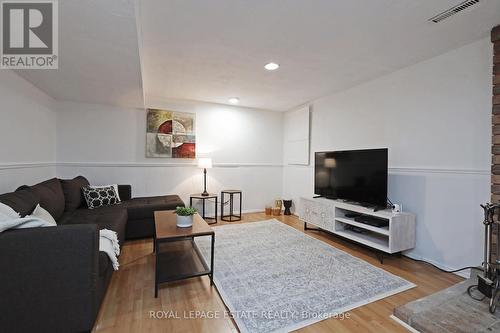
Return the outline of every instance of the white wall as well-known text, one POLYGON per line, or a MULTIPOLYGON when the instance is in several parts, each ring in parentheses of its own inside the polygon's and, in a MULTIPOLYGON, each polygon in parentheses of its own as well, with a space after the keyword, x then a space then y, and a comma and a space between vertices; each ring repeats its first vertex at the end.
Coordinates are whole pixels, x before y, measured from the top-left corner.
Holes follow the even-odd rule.
MULTIPOLYGON (((132 109, 100 105, 64 102, 58 102, 58 138, 57 143, 58 175, 62 177, 73 177, 80 174, 87 176, 94 183, 132 183, 134 196, 157 195, 172 193, 179 194, 187 203, 189 199, 188 194, 202 191, 202 171, 194 165, 195 161, 182 159, 155 159, 145 157, 146 110, 132 109)), ((149 107, 196 113, 197 155, 212 157, 215 167, 208 171, 208 190, 216 193, 225 188, 237 188, 243 191, 243 207, 244 211, 263 210, 265 205, 281 195, 282 185, 282 113, 226 106, 207 103, 179 101, 175 102, 153 101, 149 107)))
MULTIPOLYGON (((480 203, 488 201, 491 134, 491 44, 487 38, 477 42, 348 90, 313 101, 311 125, 311 151, 379 147, 390 147, 389 195, 393 201, 402 203, 405 209, 418 214, 417 246, 409 255, 430 260, 444 267, 453 268, 481 263, 482 231, 480 203)), ((81 174, 89 177, 93 183, 129 183, 133 185, 134 195, 157 195, 177 192, 186 202, 189 193, 201 191, 203 173, 187 160, 145 159, 145 111, 108 106, 54 101, 11 71, 1 70, 0 75, 0 192, 9 191, 24 183, 32 184, 56 175, 55 164, 57 154, 57 177, 71 177, 81 174)), ((313 194, 313 166, 282 166, 283 139, 282 114, 206 103, 161 101, 149 98, 152 102, 147 106, 197 113, 197 144, 199 155, 212 156, 216 167, 209 171, 209 191, 218 192, 223 188, 241 188, 244 194, 244 210, 259 210, 281 194, 294 199, 313 194)))
POLYGON ((283 117, 284 126, 283 127, 284 136, 283 141, 283 160, 284 164, 303 165, 309 165, 310 161, 310 113, 309 106, 306 106, 299 109, 286 112, 283 117))
POLYGON ((24 184, 32 184, 55 176, 55 161, 56 155, 55 151, 56 139, 56 114, 53 110, 53 100, 31 84, 10 70, 0 70, 0 193, 11 191, 24 184))
MULTIPOLYGON (((480 264, 482 260, 482 216, 479 204, 489 201, 491 134, 491 77, 492 46, 487 38, 461 48, 345 91, 313 101, 311 133, 311 155, 314 151, 389 147, 389 197, 393 202, 402 203, 404 209, 417 214, 417 246, 409 255, 430 260, 444 267, 458 268, 463 266, 480 264)), ((313 191, 313 159, 310 167, 284 166, 284 195, 297 200, 301 196, 311 196, 313 191)))

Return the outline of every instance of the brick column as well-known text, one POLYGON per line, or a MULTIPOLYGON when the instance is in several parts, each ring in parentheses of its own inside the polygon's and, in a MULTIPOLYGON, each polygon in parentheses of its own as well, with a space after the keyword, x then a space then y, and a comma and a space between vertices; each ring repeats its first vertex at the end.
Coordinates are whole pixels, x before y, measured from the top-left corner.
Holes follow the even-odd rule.
MULTIPOLYGON (((494 45, 493 60, 493 74, 492 105, 493 103, 492 112, 492 131, 493 135, 492 140, 492 161, 491 194, 491 202, 496 203, 500 202, 500 26, 494 27, 491 32, 491 40, 494 45)), ((489 260, 493 262, 500 254, 496 254, 496 245, 498 241, 495 236, 493 238, 492 250, 493 254, 491 259, 489 260)), ((494 235, 498 226, 494 224, 494 235)))

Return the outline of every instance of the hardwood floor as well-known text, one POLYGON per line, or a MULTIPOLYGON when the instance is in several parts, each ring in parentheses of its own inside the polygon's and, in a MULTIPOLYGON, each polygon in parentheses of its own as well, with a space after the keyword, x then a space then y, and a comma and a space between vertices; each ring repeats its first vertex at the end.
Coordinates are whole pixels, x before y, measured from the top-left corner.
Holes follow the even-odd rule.
MULTIPOLYGON (((123 246, 120 258, 121 268, 113 276, 102 306, 93 332, 105 333, 152 332, 239 332, 231 318, 224 318, 225 306, 215 288, 210 287, 209 278, 206 276, 163 285, 160 289, 158 298, 154 299, 154 256, 152 252, 152 240, 130 241, 123 246), (193 311, 203 311, 207 314, 219 314, 219 318, 204 318, 193 311), (183 319, 172 317, 177 316, 183 319)), ((427 264, 416 262, 401 256, 386 257, 382 266, 373 252, 367 249, 325 233, 316 231, 306 231, 312 236, 416 284, 417 287, 390 297, 349 311, 349 318, 339 319, 332 318, 301 329, 299 332, 409 332, 389 318, 395 307, 438 291, 463 280, 454 274, 444 273, 427 264)), ((252 213, 243 215, 243 221, 233 223, 249 223, 273 218, 260 213, 252 213)), ((303 224, 294 216, 279 216, 277 219, 303 232, 303 224)), ((229 222, 220 222, 216 225, 229 224, 229 222)))

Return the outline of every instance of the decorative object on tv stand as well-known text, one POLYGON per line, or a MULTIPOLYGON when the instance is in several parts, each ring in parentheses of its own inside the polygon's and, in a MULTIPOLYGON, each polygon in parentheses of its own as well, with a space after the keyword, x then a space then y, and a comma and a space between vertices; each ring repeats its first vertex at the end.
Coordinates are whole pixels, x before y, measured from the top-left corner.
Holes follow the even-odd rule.
POLYGON ((266 205, 265 208, 265 215, 272 215, 272 211, 273 207, 270 205, 266 205))
POLYGON ((212 159, 210 158, 199 158, 198 161, 198 167, 204 169, 203 174, 204 172, 204 190, 201 195, 204 196, 208 196, 209 194, 207 191, 206 182, 207 168, 212 168, 212 159))
POLYGON ((176 225, 179 227, 183 228, 192 227, 193 223, 193 215, 196 214, 196 209, 195 209, 191 207, 177 207, 175 211, 176 216, 177 214, 176 221, 176 225))
POLYGON ((291 215, 291 213, 290 209, 292 205, 292 200, 283 200, 283 204, 285 209, 284 211, 284 215, 291 215))
POLYGON ((146 157, 175 158, 195 158, 196 145, 195 128, 195 119, 196 115, 192 113, 177 112, 165 110, 151 109, 147 109, 146 157))

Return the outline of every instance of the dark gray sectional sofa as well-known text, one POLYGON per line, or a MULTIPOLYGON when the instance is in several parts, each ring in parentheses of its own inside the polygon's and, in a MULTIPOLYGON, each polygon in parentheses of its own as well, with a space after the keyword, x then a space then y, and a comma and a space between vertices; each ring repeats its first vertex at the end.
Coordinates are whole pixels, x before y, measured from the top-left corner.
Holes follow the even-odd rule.
POLYGON ((154 211, 173 209, 184 204, 177 195, 142 198, 131 198, 131 185, 119 185, 119 193, 122 203, 90 210, 86 205, 80 188, 90 183, 85 178, 80 176, 70 180, 51 179, 33 186, 22 186, 14 192, 0 195, 0 201, 12 208, 23 216, 29 215, 38 203, 49 212, 58 223, 57 227, 34 228, 6 231, 0 234, 0 321, 0 331, 11 332, 86 332, 92 329, 100 306, 113 272, 112 264, 104 252, 99 252, 99 230, 104 228, 116 231, 121 245, 128 239, 151 237, 154 235, 154 211))

